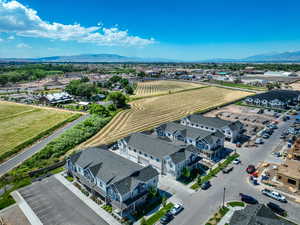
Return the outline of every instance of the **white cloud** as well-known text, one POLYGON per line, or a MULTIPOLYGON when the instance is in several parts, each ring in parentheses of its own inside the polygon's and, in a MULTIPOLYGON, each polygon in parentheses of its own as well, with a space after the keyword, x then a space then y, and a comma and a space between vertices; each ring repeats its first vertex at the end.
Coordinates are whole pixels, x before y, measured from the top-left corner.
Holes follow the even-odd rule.
POLYGON ((16 33, 16 35, 28 37, 39 37, 60 40, 66 41, 71 40, 81 42, 95 43, 101 45, 131 45, 142 46, 154 43, 155 42, 153 38, 146 39, 136 36, 129 35, 127 30, 121 30, 117 27, 107 28, 103 27, 99 22, 97 26, 88 27, 84 27, 79 24, 63 24, 55 22, 50 23, 41 19, 38 15, 36 11, 23 5, 17 1, 13 0, 13 1, 0 0, 0 32, 16 33))
POLYGON ((16 38, 12 35, 7 38, 9 40, 14 40, 16 38))
POLYGON ((15 46, 18 48, 30 48, 32 47, 27 44, 23 43, 20 43, 15 46))
POLYGON ((0 42, 3 42, 4 41, 1 37, 0 40, 0 42))

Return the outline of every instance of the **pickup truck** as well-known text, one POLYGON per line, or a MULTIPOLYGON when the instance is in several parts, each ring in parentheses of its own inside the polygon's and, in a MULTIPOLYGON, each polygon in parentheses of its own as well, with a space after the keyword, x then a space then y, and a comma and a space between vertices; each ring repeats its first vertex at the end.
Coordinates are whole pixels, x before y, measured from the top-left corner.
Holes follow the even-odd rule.
POLYGON ((274 191, 272 191, 268 189, 264 189, 260 192, 265 195, 278 201, 286 203, 287 201, 285 197, 279 193, 274 191))

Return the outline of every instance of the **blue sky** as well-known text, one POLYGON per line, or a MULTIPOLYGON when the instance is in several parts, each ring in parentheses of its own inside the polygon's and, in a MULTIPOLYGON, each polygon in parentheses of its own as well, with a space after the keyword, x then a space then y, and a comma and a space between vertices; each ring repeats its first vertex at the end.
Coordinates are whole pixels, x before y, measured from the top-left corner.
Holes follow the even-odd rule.
POLYGON ((243 0, 212 0, 208 1, 192 0, 181 1, 173 0, 126 0, 53 0, 49 1, 41 0, 20 0, 16 1, 0 0, 0 57, 37 57, 59 55, 68 55, 88 53, 112 53, 129 56, 164 58, 188 60, 196 60, 214 58, 240 58, 256 54, 300 50, 300 31, 299 27, 300 17, 300 0, 294 0, 243 0))

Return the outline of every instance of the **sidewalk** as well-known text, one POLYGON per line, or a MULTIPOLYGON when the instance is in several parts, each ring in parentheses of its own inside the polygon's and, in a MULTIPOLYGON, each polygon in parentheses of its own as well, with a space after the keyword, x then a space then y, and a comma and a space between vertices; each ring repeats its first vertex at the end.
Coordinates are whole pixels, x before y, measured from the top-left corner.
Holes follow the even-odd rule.
POLYGON ((27 218, 30 223, 30 224, 35 225, 43 225, 43 224, 37 216, 33 211, 31 208, 23 198, 18 191, 15 191, 11 193, 12 196, 17 203, 19 207, 27 218))
POLYGON ((226 225, 224 224, 229 223, 230 220, 232 216, 235 211, 243 209, 243 207, 236 207, 226 206, 230 209, 229 210, 219 222, 218 225, 226 225))
POLYGON ((101 207, 88 197, 86 196, 70 182, 65 179, 62 175, 62 173, 60 173, 54 175, 57 180, 58 180, 68 189, 81 200, 91 209, 98 215, 108 223, 108 224, 113 225, 120 225, 120 223, 114 218, 113 218, 111 214, 107 212, 103 209, 101 207))

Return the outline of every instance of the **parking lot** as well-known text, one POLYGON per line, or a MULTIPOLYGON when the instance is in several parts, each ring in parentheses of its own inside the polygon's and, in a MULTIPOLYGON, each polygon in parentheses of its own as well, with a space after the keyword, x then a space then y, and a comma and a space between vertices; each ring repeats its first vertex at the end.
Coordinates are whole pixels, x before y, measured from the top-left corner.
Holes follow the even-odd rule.
POLYGON ((26 187, 19 190, 19 192, 24 199, 44 225, 109 225, 83 202, 79 199, 54 177, 50 177, 42 181, 36 182, 31 185, 26 187))

